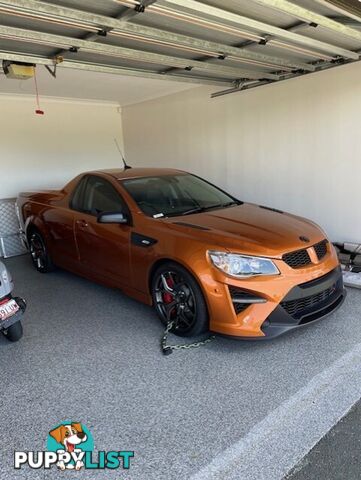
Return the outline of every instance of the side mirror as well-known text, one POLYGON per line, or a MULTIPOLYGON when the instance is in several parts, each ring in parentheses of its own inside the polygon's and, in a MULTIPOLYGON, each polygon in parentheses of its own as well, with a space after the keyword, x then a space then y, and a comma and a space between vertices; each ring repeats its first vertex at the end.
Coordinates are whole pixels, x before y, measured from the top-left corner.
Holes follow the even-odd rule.
POLYGON ((99 214, 97 219, 98 223, 109 224, 125 224, 129 223, 127 218, 123 213, 119 212, 105 212, 100 214, 99 214))

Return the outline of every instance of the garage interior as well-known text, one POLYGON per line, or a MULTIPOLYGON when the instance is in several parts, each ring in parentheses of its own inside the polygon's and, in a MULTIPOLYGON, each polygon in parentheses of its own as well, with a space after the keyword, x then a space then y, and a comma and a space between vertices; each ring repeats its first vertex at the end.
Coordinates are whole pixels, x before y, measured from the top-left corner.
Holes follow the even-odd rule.
MULTIPOLYGON (((357 215, 360 175, 358 122, 361 103, 361 3, 355 0, 52 0, 0 0, 0 89, 2 154, 0 183, 1 241, 0 255, 14 277, 17 292, 28 300, 22 341, 12 345, 0 336, 0 356, 3 372, 0 405, 4 421, 0 426, 1 445, 12 445, 12 450, 0 448, 0 479, 13 478, 13 450, 44 450, 47 430, 64 418, 80 419, 92 430, 97 450, 135 450, 134 464, 125 476, 132 479, 283 478, 361 395, 357 380, 340 410, 320 415, 308 432, 302 432, 302 442, 283 432, 284 445, 269 460, 256 458, 257 447, 265 440, 258 430, 273 414, 269 439, 294 408, 297 395, 360 346, 361 291, 350 287, 344 307, 324 321, 271 342, 247 343, 217 337, 210 345, 162 358, 158 346, 163 330, 153 310, 120 293, 60 270, 48 275, 37 274, 19 240, 17 225, 3 213, 21 191, 58 188, 83 171, 123 166, 119 148, 130 166, 179 168, 199 175, 244 201, 270 206, 309 218, 321 226, 340 248, 347 242, 349 248, 341 252, 350 283, 360 285, 361 224, 357 215), (236 451, 243 438, 253 453, 239 457, 236 451), (21 79, 14 66, 30 67, 29 79, 21 79)), ((45 478, 43 470, 33 470, 32 478, 45 478)), ((18 470, 15 478, 28 478, 29 471, 18 470)), ((57 470, 46 472, 46 477, 58 478, 57 470)), ((104 478, 103 471, 94 471, 93 478, 104 478)), ((301 431, 295 423, 291 432, 301 431)))

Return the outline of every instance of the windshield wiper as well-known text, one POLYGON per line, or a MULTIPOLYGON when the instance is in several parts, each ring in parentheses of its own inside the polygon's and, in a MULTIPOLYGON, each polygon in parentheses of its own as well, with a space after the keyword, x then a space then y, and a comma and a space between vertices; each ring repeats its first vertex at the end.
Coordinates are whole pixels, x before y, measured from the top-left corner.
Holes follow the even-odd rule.
POLYGON ((186 215, 205 212, 212 209, 219 208, 226 208, 230 206, 236 205, 240 205, 242 203, 234 200, 223 204, 217 204, 201 207, 203 206, 198 206, 184 212, 179 213, 179 215, 186 215))
POLYGON ((241 202, 234 200, 235 201, 231 201, 221 205, 224 208, 235 205, 240 205, 241 203, 241 202))
POLYGON ((195 207, 191 209, 184 212, 181 212, 180 215, 186 215, 196 213, 200 213, 205 211, 205 207, 202 207, 198 206, 200 207, 195 207))

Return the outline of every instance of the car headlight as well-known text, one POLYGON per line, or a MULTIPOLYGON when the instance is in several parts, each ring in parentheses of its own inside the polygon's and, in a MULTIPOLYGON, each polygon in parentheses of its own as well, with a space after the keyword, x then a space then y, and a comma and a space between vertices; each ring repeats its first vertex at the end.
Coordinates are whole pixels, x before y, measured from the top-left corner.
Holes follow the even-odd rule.
POLYGON ((245 278, 260 275, 278 275, 280 272, 272 260, 264 258, 248 256, 230 253, 213 251, 208 251, 209 257, 214 266, 228 275, 239 278, 245 278))

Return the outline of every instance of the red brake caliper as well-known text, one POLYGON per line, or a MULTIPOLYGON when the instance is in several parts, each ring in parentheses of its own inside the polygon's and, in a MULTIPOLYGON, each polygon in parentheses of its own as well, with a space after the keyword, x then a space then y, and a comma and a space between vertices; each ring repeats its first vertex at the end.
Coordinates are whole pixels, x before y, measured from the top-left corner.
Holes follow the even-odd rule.
MULTIPOLYGON (((168 304, 172 303, 174 299, 174 295, 168 292, 163 292, 162 296, 163 300, 164 303, 168 304)), ((172 278, 170 277, 167 279, 166 280, 167 286, 172 289, 174 286, 174 282, 172 278)))

